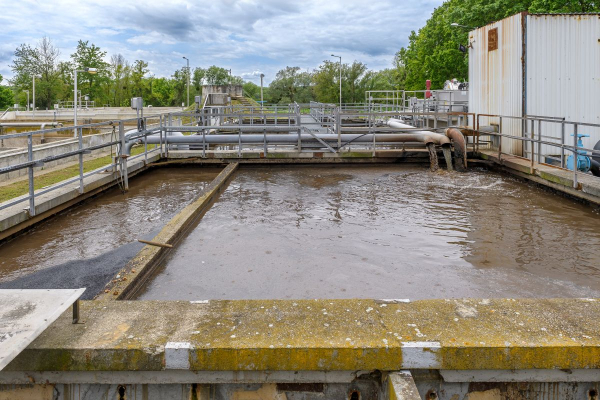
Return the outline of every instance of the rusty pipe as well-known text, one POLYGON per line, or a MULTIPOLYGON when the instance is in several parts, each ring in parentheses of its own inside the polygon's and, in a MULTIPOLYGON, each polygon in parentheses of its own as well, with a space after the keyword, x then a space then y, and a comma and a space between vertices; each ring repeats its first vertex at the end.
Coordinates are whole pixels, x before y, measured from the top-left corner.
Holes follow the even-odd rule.
POLYGON ((463 167, 466 168, 467 166, 467 153, 466 142, 464 137, 460 130, 456 128, 448 128, 445 132, 446 136, 452 141, 454 148, 456 154, 458 159, 462 159, 463 167))

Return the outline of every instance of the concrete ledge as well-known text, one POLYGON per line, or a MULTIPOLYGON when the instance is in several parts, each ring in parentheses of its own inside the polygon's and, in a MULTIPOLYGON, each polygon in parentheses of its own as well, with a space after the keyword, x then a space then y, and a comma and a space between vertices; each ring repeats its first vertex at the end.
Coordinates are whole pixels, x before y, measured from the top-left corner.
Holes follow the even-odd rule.
MULTIPOLYGON (((159 261, 169 252, 170 248, 146 245, 142 249, 106 287, 105 292, 98 295, 97 300, 119 300, 132 298, 149 277, 152 271, 159 261)), ((221 192, 226 184, 238 167, 238 163, 231 163, 212 181, 198 199, 187 206, 171 219, 151 241, 167 244, 174 244, 182 237, 185 232, 202 213, 206 211, 212 202, 221 192)))
POLYGON ((573 197, 586 201, 593 204, 600 205, 600 178, 589 174, 579 173, 577 177, 578 188, 574 188, 573 176, 573 172, 568 170, 563 169, 545 164, 534 163, 533 174, 531 171, 531 164, 530 160, 503 154, 501 160, 498 159, 497 151, 485 150, 480 150, 479 155, 482 159, 490 161, 496 165, 502 167, 505 171, 561 192, 573 197))
POLYGON ((595 299, 506 299, 426 300, 406 303, 368 300, 284 300, 169 302, 161 301, 82 301, 81 308, 83 324, 72 325, 70 312, 65 313, 7 367, 5 371, 162 371, 173 365, 183 366, 192 371, 334 371, 426 369, 466 370, 573 369, 600 369, 600 338, 596 320, 600 312, 600 301, 595 299), (168 342, 183 343, 176 352, 166 351, 168 342))
MULTIPOLYGON (((79 193, 79 182, 77 181, 63 187, 36 197, 35 208, 37 214, 33 217, 30 216, 28 210, 29 203, 27 200, 0 211, 0 241, 5 239, 17 233, 26 228, 47 218, 116 184, 118 173, 108 172, 106 173, 100 173, 84 178, 84 193, 79 193)), ((161 159, 159 153, 153 153, 148 156, 147 164, 142 156, 128 162, 128 175, 132 176, 146 169, 147 165, 161 159)))

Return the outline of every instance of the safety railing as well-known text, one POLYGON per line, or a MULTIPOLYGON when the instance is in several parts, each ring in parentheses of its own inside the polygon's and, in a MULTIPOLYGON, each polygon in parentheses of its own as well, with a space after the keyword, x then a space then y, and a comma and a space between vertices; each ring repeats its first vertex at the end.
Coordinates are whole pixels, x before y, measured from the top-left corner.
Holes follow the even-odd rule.
POLYGON ((496 149, 499 162, 502 162, 503 154, 529 160, 530 173, 534 172, 535 164, 549 164, 564 169, 571 170, 573 174, 572 179, 574 188, 578 188, 578 174, 586 172, 579 170, 580 158, 588 158, 589 166, 588 171, 593 168, 594 156, 600 156, 600 150, 579 145, 580 136, 582 131, 593 132, 592 143, 600 141, 600 124, 571 121, 567 121, 563 118, 539 116, 531 116, 520 117, 492 114, 477 114, 475 118, 475 133, 478 138, 472 142, 475 152, 480 150, 480 136, 486 137, 497 138, 496 143, 490 142, 492 149, 496 149), (571 165, 567 165, 568 155, 572 156, 571 165), (507 124, 511 133, 505 133, 507 124), (483 118, 487 121, 482 123, 483 118))
POLYGON ((162 125, 162 116, 156 115, 140 118, 141 124, 137 118, 78 125, 74 127, 62 127, 3 135, 3 139, 27 137, 27 161, 0 168, 0 174, 6 174, 17 170, 28 169, 28 194, 0 204, 0 211, 24 202, 28 203, 27 210, 30 216, 36 216, 36 199, 40 196, 77 182, 79 193, 84 193, 84 180, 89 177, 109 170, 113 174, 118 174, 118 178, 124 189, 128 189, 127 166, 127 161, 143 157, 147 164, 148 155, 154 152, 162 152, 162 147, 149 150, 146 144, 143 152, 133 157, 124 156, 120 150, 125 146, 126 141, 150 135, 157 133, 162 125), (35 190, 35 169, 51 162, 77 156, 78 162, 78 174, 73 177, 39 190, 35 190), (62 132, 74 132, 77 145, 77 149, 58 154, 36 159, 34 153, 33 136, 62 132), (107 148, 111 148, 111 156, 113 153, 112 148, 116 147, 114 153, 117 157, 112 158, 111 163, 88 172, 84 172, 84 155, 107 148), (107 127, 112 129, 114 135, 110 141, 98 144, 85 146, 84 141, 83 129, 107 127), (135 122, 146 128, 141 130, 133 129, 129 131, 126 138, 125 126, 135 122), (148 128, 149 121, 155 128, 148 128), (158 119, 158 123, 151 122, 158 119))
POLYGON ((554 156, 558 167, 565 168, 568 154, 574 158, 573 181, 577 188, 577 157, 586 151, 590 156, 600 155, 599 151, 578 144, 578 133, 594 129, 600 137, 600 124, 574 122, 556 118, 535 116, 519 117, 433 110, 417 110, 373 111, 367 106, 354 105, 344 108, 331 104, 312 102, 308 104, 295 103, 288 105, 202 107, 195 110, 116 121, 111 121, 4 135, 3 139, 27 137, 27 161, 0 169, 0 174, 27 168, 29 188, 28 195, 0 204, 0 210, 25 202, 29 203, 28 211, 33 217, 37 197, 73 183, 78 183, 79 192, 84 193, 84 179, 104 171, 110 172, 127 188, 127 162, 140 157, 148 162, 148 155, 157 152, 168 157, 169 149, 174 148, 202 149, 202 157, 206 157, 212 143, 236 148, 239 157, 245 149, 261 146, 266 154, 280 146, 291 147, 298 151, 308 148, 325 148, 333 153, 354 148, 367 149, 405 147, 407 143, 387 142, 385 134, 398 133, 398 129, 387 126, 385 122, 390 118, 400 119, 415 127, 401 130, 407 132, 414 130, 443 133, 447 127, 460 127, 469 136, 473 136, 472 145, 474 151, 479 151, 482 143, 497 147, 499 161, 506 154, 529 159, 532 171, 535 162, 544 163, 554 156), (50 187, 35 190, 35 169, 48 162, 77 156, 79 170, 77 175, 50 187), (66 131, 76 132, 77 149, 63 153, 36 159, 33 144, 33 136, 66 131), (115 148, 115 156, 108 165, 84 173, 84 155, 108 147, 115 148), (109 142, 93 145, 84 145, 83 129, 111 127, 115 135, 109 142), (128 156, 132 143, 142 143, 145 151, 133 157, 128 156), (169 136, 183 136, 184 132, 197 137, 192 140, 184 139, 172 140, 169 136), (494 129, 485 129, 485 124, 495 125, 494 129), (148 144, 155 144, 157 148, 149 149, 148 144), (513 146, 511 142, 519 142, 521 146, 513 146), (126 127, 138 124, 127 132, 126 127), (543 149, 557 149, 554 153, 543 149), (574 135, 571 141, 568 134, 574 135), (490 137, 489 143, 483 140, 490 137))

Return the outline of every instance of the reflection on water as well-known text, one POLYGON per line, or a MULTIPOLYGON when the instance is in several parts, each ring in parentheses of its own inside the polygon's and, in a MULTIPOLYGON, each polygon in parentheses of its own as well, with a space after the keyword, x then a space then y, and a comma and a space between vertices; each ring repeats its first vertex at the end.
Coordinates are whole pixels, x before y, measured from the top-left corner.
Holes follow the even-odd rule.
POLYGON ((483 170, 472 170, 466 174, 444 172, 432 173, 425 169, 402 166, 380 167, 341 167, 263 168, 242 170, 214 206, 172 255, 141 297, 147 299, 342 298, 542 297, 575 297, 600 295, 596 288, 600 287, 600 215, 589 208, 505 176, 483 170))
POLYGON ((178 211, 197 197, 205 187, 218 173, 218 169, 198 169, 162 168, 131 179, 129 192, 123 194, 115 188, 102 195, 49 220, 31 230, 0 246, 0 281, 6 281, 42 269, 77 260, 82 261, 110 252, 151 232, 159 229, 178 211))

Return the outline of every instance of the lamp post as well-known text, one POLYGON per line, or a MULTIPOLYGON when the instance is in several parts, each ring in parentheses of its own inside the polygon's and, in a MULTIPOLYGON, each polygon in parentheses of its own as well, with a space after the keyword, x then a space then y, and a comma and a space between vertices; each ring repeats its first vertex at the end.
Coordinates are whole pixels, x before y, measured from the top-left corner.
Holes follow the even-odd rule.
POLYGON ((76 125, 77 127, 77 110, 78 106, 77 101, 78 99, 77 94, 78 92, 77 87, 78 83, 77 74, 79 72, 86 72, 92 74, 96 74, 98 69, 94 68, 90 68, 86 67, 84 69, 80 70, 74 70, 74 137, 78 137, 76 125))
POLYGON ((339 58, 339 96, 340 110, 341 112, 342 104, 342 60, 341 56, 337 56, 333 54, 330 55, 333 57, 339 58))
POLYGON ((27 94, 27 98, 26 111, 29 111, 29 90, 25 90, 25 91, 27 94))
POLYGON ((188 58, 184 56, 183 59, 185 59, 187 63, 187 80, 187 107, 189 107, 190 91, 190 73, 189 60, 188 58))
POLYGON ((260 75, 261 83, 261 110, 262 110, 264 105, 263 92, 263 79, 265 75, 261 73, 260 75))
POLYGON ((37 76, 35 75, 32 76, 33 92, 33 98, 32 102, 33 106, 32 111, 32 116, 35 117, 36 100, 35 99, 35 80, 37 76))

